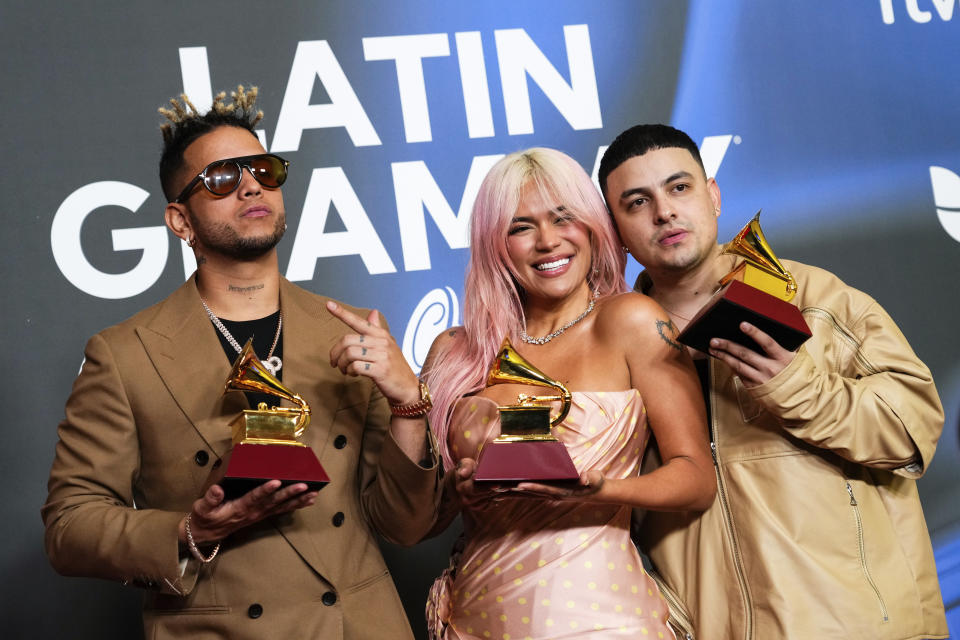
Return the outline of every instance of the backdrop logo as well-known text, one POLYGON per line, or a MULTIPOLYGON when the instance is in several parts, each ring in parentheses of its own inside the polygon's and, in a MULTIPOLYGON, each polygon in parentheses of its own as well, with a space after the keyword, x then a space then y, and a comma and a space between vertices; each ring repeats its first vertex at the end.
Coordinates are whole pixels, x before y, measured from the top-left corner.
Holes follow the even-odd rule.
MULTIPOLYGON (((84 221, 101 207, 116 206, 135 214, 149 196, 148 192, 132 184, 116 181, 101 181, 82 186, 67 197, 54 215, 51 230, 51 248, 56 265, 71 284, 90 295, 106 299, 128 298, 146 291, 160 278, 167 263, 169 242, 165 226, 155 226, 111 230, 113 251, 141 250, 142 256, 136 266, 125 273, 111 274, 96 269, 84 255, 80 234, 84 221)), ((313 170, 286 275, 292 281, 312 280, 316 261, 323 255, 357 254, 362 258, 370 274, 394 272, 395 268, 342 169, 336 167, 313 170), (330 232, 324 230, 334 203, 342 221, 347 222, 348 231, 330 232)), ((463 195, 455 211, 434 181, 426 164, 421 161, 392 163, 392 168, 401 241, 407 271, 430 270, 432 266, 427 240, 426 217, 430 216, 451 249, 468 248, 469 215, 482 179, 503 154, 474 156, 466 179, 463 195)), ((727 134, 704 137, 700 149, 707 177, 715 177, 731 143, 739 145, 741 137, 727 134)), ((192 251, 181 241, 181 255, 185 279, 197 268, 192 251)), ((592 173, 595 183, 601 157, 607 146, 600 146, 597 153, 592 173)))
POLYGON ((450 286, 431 290, 423 297, 412 314, 405 331, 402 346, 402 352, 414 371, 418 373, 422 368, 430 347, 437 335, 449 328, 460 324, 459 302, 455 292, 450 286))
MULTIPOLYGON (((389 149, 408 157, 407 145, 433 141, 431 118, 459 118, 448 107, 431 115, 430 100, 436 101, 436 78, 424 76, 424 63, 431 58, 456 57, 462 92, 466 138, 502 138, 507 149, 518 145, 508 137, 535 133, 532 84, 575 132, 603 128, 600 99, 588 24, 573 24, 556 31, 544 49, 522 27, 492 31, 498 82, 487 77, 487 53, 480 31, 362 37, 363 60, 370 65, 395 67, 399 106, 405 142, 389 149), (507 130, 499 132, 494 125, 494 108, 503 110, 507 130), (562 42, 562 54, 551 56, 544 53, 562 42)), ((359 256, 369 275, 432 269, 428 227, 439 229, 445 247, 434 247, 433 259, 441 251, 467 248, 469 212, 483 177, 502 154, 473 155, 464 180, 442 190, 426 160, 409 158, 390 163, 396 219, 383 216, 372 219, 345 169, 339 166, 313 168, 302 210, 293 233, 293 247, 284 275, 292 281, 312 280, 319 260, 332 257, 359 256), (381 237, 400 237, 400 255, 390 255, 381 237), (339 230, 326 230, 331 216, 339 216, 339 230)), ((54 258, 63 275, 77 288, 99 298, 127 298, 143 292, 155 283, 167 265, 169 236, 162 227, 113 230, 113 251, 142 250, 138 266, 123 275, 99 272, 86 258, 79 240, 81 223, 100 207, 118 206, 134 213, 150 193, 134 185, 108 181, 81 186, 65 200, 55 215, 51 236, 54 258)), ((329 42, 322 40, 297 42, 275 131, 257 130, 263 145, 276 153, 298 152, 303 137, 324 130, 344 130, 356 148, 384 145, 377 130, 385 125, 371 120, 329 42), (311 102, 318 85, 328 97, 326 103, 311 102)), ((201 112, 212 102, 211 76, 206 47, 185 47, 178 50, 184 89, 201 112)), ((185 278, 197 267, 191 250, 179 243, 185 278)), ((384 206, 379 198, 375 205, 380 211, 384 206)))
POLYGON ((945 231, 955 240, 960 241, 960 176, 945 168, 931 165, 930 172, 933 194, 939 220, 945 231))
POLYGON ((101 207, 113 205, 134 213, 149 196, 148 192, 134 185, 113 181, 104 181, 88 184, 78 189, 65 199, 55 214, 51 228, 51 247, 56 264, 65 277, 75 286, 91 295, 106 299, 120 299, 134 296, 146 290, 159 278, 167 261, 169 246, 166 227, 160 226, 112 230, 112 244, 115 251, 142 250, 142 256, 134 268, 122 274, 109 274, 96 269, 84 256, 80 242, 80 234, 83 223, 92 212, 101 207))
POLYGON ((927 9, 934 9, 940 20, 944 22, 950 21, 953 17, 955 8, 960 0, 880 0, 882 19, 885 24, 895 24, 895 5, 903 6, 909 19, 917 23, 929 23, 933 18, 934 12, 927 9))

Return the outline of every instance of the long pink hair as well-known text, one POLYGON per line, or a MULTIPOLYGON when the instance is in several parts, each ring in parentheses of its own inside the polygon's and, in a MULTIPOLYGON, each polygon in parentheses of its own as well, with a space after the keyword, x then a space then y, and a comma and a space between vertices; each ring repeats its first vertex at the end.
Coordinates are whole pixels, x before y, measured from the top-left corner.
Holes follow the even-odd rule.
POLYGON ((449 469, 457 464, 448 451, 447 440, 454 403, 460 398, 481 391, 492 360, 506 335, 516 344, 524 324, 523 293, 518 287, 507 251, 508 227, 519 208, 521 195, 527 184, 535 184, 545 202, 555 203, 587 227, 590 232, 592 264, 588 277, 589 288, 602 296, 628 291, 624 280, 625 254, 599 191, 580 165, 562 152, 547 148, 532 148, 508 155, 492 167, 481 185, 472 210, 470 234, 471 253, 465 281, 464 302, 464 331, 458 332, 444 352, 436 354, 423 376, 430 386, 434 403, 429 420, 437 436, 445 465, 449 469))

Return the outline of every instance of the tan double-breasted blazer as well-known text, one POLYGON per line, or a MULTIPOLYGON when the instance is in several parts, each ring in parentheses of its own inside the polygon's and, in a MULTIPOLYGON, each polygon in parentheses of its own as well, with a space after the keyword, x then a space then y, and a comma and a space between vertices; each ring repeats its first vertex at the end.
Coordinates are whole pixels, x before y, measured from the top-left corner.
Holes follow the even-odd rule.
POLYGON ((43 510, 47 551, 54 567, 63 574, 111 579, 145 587, 144 622, 146 638, 410 639, 412 635, 397 594, 378 547, 373 530, 399 545, 419 542, 434 521, 440 486, 437 459, 426 469, 407 458, 389 433, 389 406, 368 378, 345 376, 328 364, 331 345, 349 329, 325 309, 325 300, 282 279, 280 294, 283 317, 283 383, 310 403, 313 419, 302 440, 312 447, 331 479, 313 506, 266 520, 228 536, 214 562, 203 566, 178 546, 177 524, 201 494, 211 471, 231 448, 230 422, 248 403, 241 392, 222 393, 231 365, 202 306, 193 277, 165 300, 92 337, 86 347, 86 359, 67 404, 43 510))

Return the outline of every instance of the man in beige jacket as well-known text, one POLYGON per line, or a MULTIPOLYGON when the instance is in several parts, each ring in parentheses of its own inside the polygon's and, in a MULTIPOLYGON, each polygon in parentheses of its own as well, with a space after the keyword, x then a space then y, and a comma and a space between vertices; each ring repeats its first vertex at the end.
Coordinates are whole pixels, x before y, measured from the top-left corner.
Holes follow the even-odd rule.
MULTIPOLYGON (((784 260, 800 288, 794 300, 814 334, 796 353, 783 349, 769 336, 745 322, 740 328, 763 349, 757 353, 721 338, 710 341, 710 358, 695 353, 707 403, 718 490, 714 505, 702 514, 648 512, 639 527, 639 541, 655 566, 675 624, 691 637, 706 640, 847 638, 894 639, 944 638, 948 634, 931 546, 914 481, 930 464, 943 423, 942 408, 930 374, 891 319, 875 301, 822 269, 784 260)), ((738 260, 717 245, 717 218, 722 210, 718 183, 706 177, 696 144, 681 131, 662 125, 640 125, 623 132, 606 151, 599 170, 600 184, 626 247, 645 268, 635 287, 658 301, 673 319, 665 330, 674 340, 738 260)))
POLYGON ((424 418, 430 399, 376 313, 357 312, 299 288, 280 276, 275 247, 286 227, 281 185, 286 177, 287 162, 265 152, 252 128, 262 115, 252 108, 256 93, 240 87, 229 104, 222 93, 207 114, 196 113, 185 97, 168 111, 160 174, 167 200, 165 215, 170 230, 194 249, 198 271, 165 300, 94 336, 87 345, 86 359, 67 404, 43 510, 48 556, 59 573, 117 580, 145 588, 144 625, 146 638, 323 639, 413 638, 398 596, 378 548, 374 531, 399 544, 415 544, 433 524, 440 488, 438 459, 424 418), (242 392, 223 393, 223 385, 240 346, 252 335, 256 352, 312 408, 312 421, 303 437, 331 478, 319 494, 300 482, 284 487, 275 479, 229 501, 219 484, 205 488, 231 447, 229 423, 248 403, 242 392))

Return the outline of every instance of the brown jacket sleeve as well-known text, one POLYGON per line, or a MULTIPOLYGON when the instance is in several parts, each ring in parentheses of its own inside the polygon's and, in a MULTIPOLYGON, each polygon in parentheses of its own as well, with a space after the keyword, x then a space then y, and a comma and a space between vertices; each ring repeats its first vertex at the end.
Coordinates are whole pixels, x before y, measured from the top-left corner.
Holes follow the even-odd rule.
POLYGON ((424 467, 411 460, 397 444, 390 432, 391 415, 388 402, 374 385, 368 408, 359 478, 363 510, 378 533, 394 544, 411 546, 423 539, 436 520, 439 501, 442 493, 441 468, 435 439, 426 420, 424 425, 429 461, 429 466, 424 467))
POLYGON ((135 508, 133 485, 139 471, 139 445, 135 423, 116 365, 107 342, 98 333, 88 342, 83 366, 66 406, 66 414, 58 429, 59 440, 48 484, 48 497, 41 513, 46 527, 45 546, 52 565, 60 574, 106 578, 175 594, 189 593, 196 579, 198 562, 190 560, 185 575, 181 577, 177 527, 185 512, 135 508))

